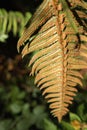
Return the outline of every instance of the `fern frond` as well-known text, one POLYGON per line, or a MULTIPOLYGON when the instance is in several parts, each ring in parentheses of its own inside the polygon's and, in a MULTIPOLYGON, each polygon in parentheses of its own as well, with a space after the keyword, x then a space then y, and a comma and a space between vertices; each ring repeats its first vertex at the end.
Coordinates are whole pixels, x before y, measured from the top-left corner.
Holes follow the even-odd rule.
POLYGON ((7 36, 9 32, 12 31, 14 35, 15 35, 19 34, 17 35, 21 36, 21 34, 25 25, 26 22, 30 19, 31 15, 31 14, 27 12, 24 17, 23 14, 20 12, 14 11, 16 12, 10 11, 8 12, 4 9, 0 9, 0 41, 4 41, 5 39, 6 37, 7 39, 6 34, 7 36))
MULTIPOLYGON (((43 91, 42 94, 46 99, 48 103, 50 103, 49 107, 50 107, 52 115, 55 117, 57 117, 60 122, 62 118, 69 110, 68 109, 69 104, 72 104, 73 96, 75 96, 77 91, 78 90, 74 87, 78 84, 82 86, 82 81, 80 80, 84 77, 80 74, 79 70, 82 69, 87 68, 87 64, 85 60, 86 57, 87 59, 87 46, 86 48, 87 37, 85 33, 84 35, 84 30, 86 33, 86 28, 84 28, 83 22, 82 26, 81 26, 72 9, 72 4, 67 0, 44 0, 43 2, 37 10, 31 20, 30 26, 26 29, 22 37, 19 39, 18 44, 18 50, 21 48, 19 47, 23 45, 27 42, 22 51, 22 55, 23 57, 28 54, 34 52, 35 52, 29 63, 29 66, 32 66, 31 74, 36 76, 35 77, 35 84, 43 91), (69 18, 68 16, 69 13, 69 18)), ((77 5, 80 1, 83 9, 83 4, 81 0, 77 0, 75 4, 77 5)), ((79 18, 80 16, 78 12, 79 18)))

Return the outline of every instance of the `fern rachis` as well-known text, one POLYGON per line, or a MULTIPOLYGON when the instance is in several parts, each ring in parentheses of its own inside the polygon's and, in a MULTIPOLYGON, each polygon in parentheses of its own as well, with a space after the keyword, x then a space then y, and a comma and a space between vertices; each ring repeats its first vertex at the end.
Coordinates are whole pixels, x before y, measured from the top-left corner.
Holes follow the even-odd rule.
MULTIPOLYGON (((87 68, 87 64, 84 60, 87 56, 87 49, 86 45, 81 44, 81 41, 85 43, 87 38, 85 34, 84 33, 85 30, 83 28, 79 23, 75 17, 73 12, 72 12, 68 6, 69 1, 57 0, 44 0, 40 7, 38 8, 31 21, 31 23, 28 29, 26 29, 23 35, 20 39, 18 43, 18 51, 20 47, 20 46, 26 42, 29 38, 29 43, 25 45, 22 51, 22 55, 23 57, 28 54, 32 52, 36 52, 31 59, 29 65, 32 66, 31 74, 36 76, 35 77, 35 84, 43 91, 42 93, 50 104, 49 106, 53 115, 58 118, 59 122, 61 120, 62 116, 63 116, 69 111, 68 108, 69 104, 71 104, 74 96, 76 95, 77 89, 74 87, 78 84, 82 85, 82 81, 81 83, 82 76, 78 70, 85 68, 87 68), (38 32, 35 37, 32 38, 33 35, 38 28, 38 32), (70 11, 71 16, 67 17, 67 13, 69 13, 70 11), (65 3, 66 6, 64 6, 64 1, 65 3), (71 20, 73 20, 72 23, 71 22, 70 24, 71 20), (63 8, 66 7, 66 9, 63 8)), ((76 4, 79 4, 77 3, 82 1, 78 0, 76 4)), ((78 17, 80 17, 79 13, 78 12, 78 17)), ((84 22, 82 21, 84 25, 85 26, 84 22)))

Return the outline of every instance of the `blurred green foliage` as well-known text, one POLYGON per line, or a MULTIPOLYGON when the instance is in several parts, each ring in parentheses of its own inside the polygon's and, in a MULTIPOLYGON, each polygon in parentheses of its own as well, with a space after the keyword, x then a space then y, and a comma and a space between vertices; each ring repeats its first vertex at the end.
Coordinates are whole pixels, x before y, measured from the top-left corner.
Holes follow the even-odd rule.
POLYGON ((27 12, 25 13, 25 17, 21 12, 15 11, 10 11, 8 12, 4 9, 0 9, 0 40, 1 42, 5 42, 5 41, 8 37, 9 32, 11 32, 12 31, 14 36, 19 35, 17 36, 21 36, 22 30, 23 32, 24 27, 28 21, 31 17, 31 13, 27 12))
POLYGON ((79 91, 76 97, 75 98, 74 103, 75 104, 71 105, 69 114, 67 114, 64 118, 61 123, 57 122, 57 119, 52 117, 49 112, 49 111, 48 107, 46 103, 43 99, 39 90, 34 85, 34 77, 29 77, 30 68, 26 68, 23 61, 22 60, 20 55, 18 55, 13 59, 6 59, 6 57, 0 56, 1 57, 3 57, 0 60, 0 80, 1 78, 0 85, 0 130, 87 130, 87 96, 86 85, 84 90, 79 88, 79 91))

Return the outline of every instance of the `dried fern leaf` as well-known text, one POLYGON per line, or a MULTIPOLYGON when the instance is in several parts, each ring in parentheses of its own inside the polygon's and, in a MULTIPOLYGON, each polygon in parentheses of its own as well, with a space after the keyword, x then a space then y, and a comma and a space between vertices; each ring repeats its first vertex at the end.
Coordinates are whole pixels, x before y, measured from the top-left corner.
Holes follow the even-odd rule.
MULTIPOLYGON (((85 45, 87 41, 87 36, 83 33, 87 31, 86 30, 84 22, 82 20, 82 26, 81 26, 76 17, 74 13, 76 10, 76 14, 77 12, 79 18, 82 16, 81 13, 84 14, 82 9, 82 13, 80 9, 78 12, 76 8, 73 13, 72 6, 74 3, 73 4, 73 0, 69 1, 61 0, 44 0, 43 2, 37 10, 31 20, 30 26, 25 30, 23 36, 19 39, 18 44, 18 51, 22 45, 26 42, 27 42, 22 51, 22 57, 30 53, 35 52, 31 59, 28 66, 32 66, 31 74, 36 76, 35 77, 35 84, 39 87, 48 103, 50 103, 49 107, 53 116, 58 118, 60 122, 62 118, 69 110, 68 109, 69 104, 72 104, 73 98, 76 95, 77 89, 74 87, 78 84, 83 87, 81 79, 84 77, 80 74, 79 70, 82 69, 87 68, 87 64, 85 60, 86 57, 87 59, 87 46, 85 45), (68 5, 70 5, 70 9, 69 7, 68 5), (37 32, 36 34, 34 33, 37 32)), ((76 7, 80 2, 81 9, 82 7, 86 8, 86 7, 82 1, 83 0, 77 0, 75 4, 76 7)))
POLYGON ((37 30, 38 28, 39 27, 43 24, 52 16, 51 11, 52 13, 52 8, 50 8, 49 4, 49 0, 44 0, 43 2, 36 12, 33 16, 32 21, 29 28, 25 30, 24 35, 25 36, 21 37, 18 43, 18 51, 19 49, 19 48, 21 45, 22 44, 29 39, 31 35, 35 32, 36 28, 37 30))

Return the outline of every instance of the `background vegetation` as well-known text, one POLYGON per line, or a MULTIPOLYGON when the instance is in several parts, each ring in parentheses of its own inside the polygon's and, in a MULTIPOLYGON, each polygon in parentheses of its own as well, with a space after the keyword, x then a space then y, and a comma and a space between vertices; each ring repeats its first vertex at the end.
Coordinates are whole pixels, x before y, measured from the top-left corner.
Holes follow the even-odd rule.
POLYGON ((87 72, 84 76, 84 72, 87 71, 87 70, 82 70, 81 73, 83 73, 84 77, 83 81, 84 85, 84 88, 82 89, 78 86, 77 85, 78 91, 78 93, 73 102, 75 102, 70 107, 70 112, 64 117, 62 122, 58 123, 56 118, 54 118, 50 115, 48 107, 46 103, 43 99, 40 92, 34 85, 33 80, 34 82, 34 77, 29 77, 30 68, 27 67, 26 63, 27 63, 26 59, 22 60, 21 55, 19 55, 16 48, 18 39, 20 36, 23 28, 26 23, 30 18, 31 16, 42 1, 43 0, 17 0, 13 1, 9 0, 10 1, 4 0, 0 0, 0 130, 87 130, 87 72), (7 20, 7 25, 6 23, 7 20))

